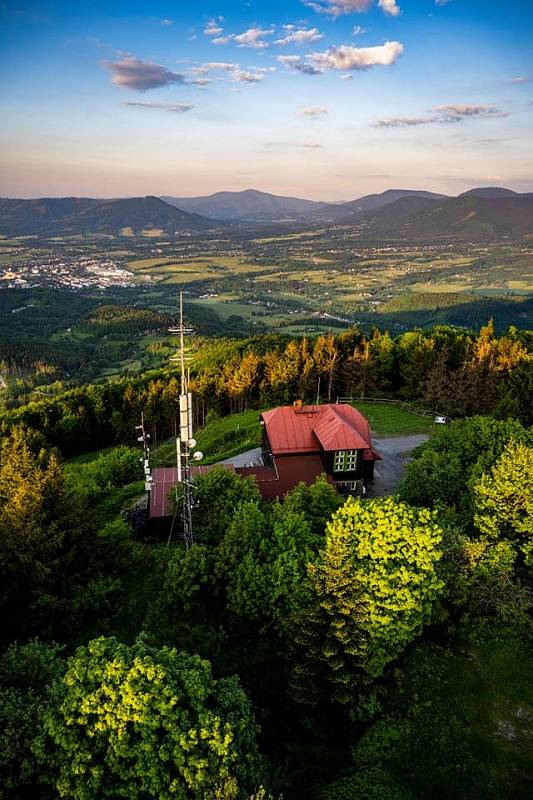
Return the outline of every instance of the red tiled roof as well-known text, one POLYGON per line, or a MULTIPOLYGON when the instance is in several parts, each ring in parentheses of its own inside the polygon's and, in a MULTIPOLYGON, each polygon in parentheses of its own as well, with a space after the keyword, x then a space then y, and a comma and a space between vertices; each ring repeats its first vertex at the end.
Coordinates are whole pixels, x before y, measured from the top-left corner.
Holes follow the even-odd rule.
MULTIPOLYGON (((323 465, 319 455, 311 454, 303 458, 297 454, 293 455, 283 455, 276 458, 276 467, 256 467, 236 468, 236 473, 245 476, 255 476, 262 497, 269 500, 282 497, 289 491, 301 482, 311 486, 324 471, 323 465)), ((331 476, 326 476, 328 481, 333 484, 331 476)))
POLYGON ((275 408, 260 415, 264 422, 270 446, 274 455, 297 453, 319 453, 322 449, 326 451, 372 448, 369 425, 365 417, 352 406, 341 404, 329 404, 325 405, 304 406, 300 408, 289 406, 275 408))
POLYGON ((381 456, 375 451, 372 449, 366 449, 363 454, 363 460, 366 461, 373 461, 382 460, 381 456))

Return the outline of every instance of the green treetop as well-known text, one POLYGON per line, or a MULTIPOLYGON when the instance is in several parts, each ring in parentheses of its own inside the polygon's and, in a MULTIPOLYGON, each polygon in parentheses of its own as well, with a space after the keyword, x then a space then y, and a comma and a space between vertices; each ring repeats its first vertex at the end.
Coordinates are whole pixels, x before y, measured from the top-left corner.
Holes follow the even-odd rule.
POLYGON ((533 447, 517 442, 512 442, 506 447, 501 456, 489 473, 484 474, 474 488, 474 521, 478 529, 490 539, 507 539, 516 545, 524 554, 528 565, 533 567, 533 447))
MULTIPOLYGON (((434 513, 426 509, 414 509, 392 498, 367 501, 349 498, 343 507, 338 510, 327 527, 326 543, 318 561, 309 568, 315 596, 316 610, 308 615, 315 634, 310 639, 321 637, 320 647, 312 644, 308 650, 325 663, 327 680, 333 685, 333 694, 341 701, 348 702, 358 679, 363 675, 380 676, 388 662, 393 660, 430 620, 434 602, 443 585, 436 573, 436 565, 441 556, 439 547, 443 533, 436 523, 434 513)), ((309 633, 304 624, 303 637, 309 647, 309 633)))
POLYGON ((141 640, 129 647, 112 638, 101 637, 80 648, 69 661, 66 675, 53 686, 53 705, 44 714, 35 747, 48 781, 54 787, 58 797, 85 800, 126 797, 130 800, 211 800, 215 797, 242 799, 258 786, 259 762, 255 743, 256 727, 249 703, 236 678, 213 679, 209 662, 168 648, 152 649, 141 640))

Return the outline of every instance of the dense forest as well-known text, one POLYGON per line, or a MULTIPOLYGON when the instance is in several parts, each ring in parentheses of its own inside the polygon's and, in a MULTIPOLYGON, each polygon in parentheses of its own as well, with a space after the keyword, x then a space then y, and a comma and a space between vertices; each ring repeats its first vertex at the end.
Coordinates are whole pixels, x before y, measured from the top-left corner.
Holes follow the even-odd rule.
MULTIPOLYGON (((198 339, 190 342, 191 387, 194 393, 197 424, 201 426, 210 410, 222 415, 250 408, 262 408, 301 399, 307 402, 334 401, 338 397, 398 397, 455 417, 489 413, 503 418, 513 416, 528 426, 533 421, 530 400, 533 383, 533 335, 510 327, 507 333, 497 337, 490 322, 476 334, 441 326, 428 331, 411 331, 394 338, 376 329, 368 335, 355 328, 341 334, 295 339, 273 335, 237 340, 198 339)), ((132 443, 142 409, 157 442, 173 434, 179 393, 178 374, 167 368, 148 372, 138 377, 97 384, 89 384, 0 413, 0 431, 7 432, 16 424, 31 428, 67 457, 113 444, 132 443)))
MULTIPOLYGON (((454 418, 417 450, 394 497, 342 500, 325 480, 295 488, 281 503, 263 503, 255 483, 217 468, 195 480, 195 542, 190 549, 137 539, 121 510, 144 490, 134 431, 142 409, 156 443, 173 435, 179 389, 172 367, 102 384, 89 384, 4 411, 0 417, 0 797, 11 800, 70 798, 74 800, 177 798, 181 800, 441 800, 525 800, 533 793, 532 738, 533 435, 532 431, 533 333, 512 328, 498 336, 490 323, 475 334, 444 327, 392 336, 379 330, 293 339, 274 335, 235 340, 190 340, 190 370, 198 426, 214 416, 290 402, 385 396, 444 412, 454 418)), ((97 312, 97 324, 114 324, 117 310, 97 312)))

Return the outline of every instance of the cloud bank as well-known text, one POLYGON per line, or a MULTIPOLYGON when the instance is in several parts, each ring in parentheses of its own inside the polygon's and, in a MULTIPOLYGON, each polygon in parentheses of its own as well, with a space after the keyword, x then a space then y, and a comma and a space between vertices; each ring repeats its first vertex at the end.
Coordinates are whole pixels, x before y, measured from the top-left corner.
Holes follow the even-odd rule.
MULTIPOLYGON (((327 14, 334 17, 355 13, 362 13, 368 11, 373 4, 373 0, 302 0, 303 4, 311 8, 318 13, 327 14)), ((397 4, 396 0, 378 0, 377 4, 386 14, 397 17, 400 13, 400 9, 397 4)))
POLYGON ((433 107, 429 112, 432 116, 410 117, 389 117, 378 120, 374 123, 374 127, 383 128, 403 127, 405 128, 431 124, 443 124, 458 123, 471 118, 485 119, 504 118, 510 116, 509 112, 503 112, 494 105, 484 104, 449 104, 433 107))
POLYGON ((122 88, 143 92, 173 84, 182 84, 187 83, 184 75, 172 72, 165 67, 152 62, 144 61, 132 56, 126 56, 120 60, 112 62, 108 61, 102 62, 102 66, 110 73, 112 83, 122 88))

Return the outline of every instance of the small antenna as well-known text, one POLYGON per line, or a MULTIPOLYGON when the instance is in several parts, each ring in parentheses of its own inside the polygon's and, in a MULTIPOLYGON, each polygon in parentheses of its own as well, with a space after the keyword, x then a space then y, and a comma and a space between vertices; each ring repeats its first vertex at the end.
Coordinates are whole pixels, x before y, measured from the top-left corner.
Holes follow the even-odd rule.
POLYGON ((141 432, 137 439, 137 441, 143 444, 143 455, 140 460, 143 465, 143 469, 145 478, 145 490, 150 492, 152 479, 150 464, 150 450, 149 443, 150 435, 146 432, 145 428, 144 411, 141 411, 141 425, 136 426, 136 430, 141 432))

